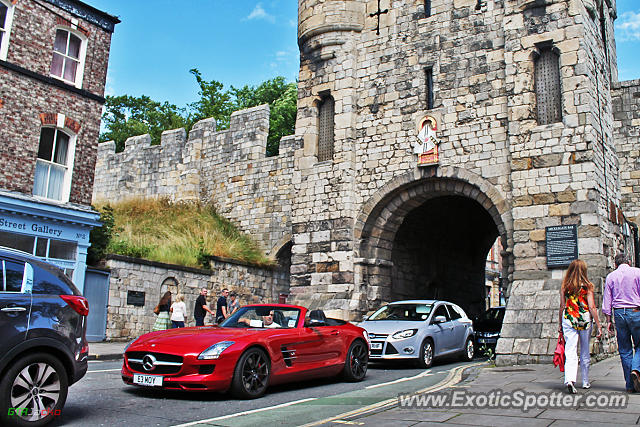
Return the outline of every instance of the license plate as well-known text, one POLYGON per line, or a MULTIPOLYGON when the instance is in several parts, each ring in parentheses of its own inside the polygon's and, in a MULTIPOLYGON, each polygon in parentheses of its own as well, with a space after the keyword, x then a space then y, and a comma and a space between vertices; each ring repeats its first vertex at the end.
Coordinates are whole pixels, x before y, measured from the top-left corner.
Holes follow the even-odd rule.
POLYGON ((478 338, 478 342, 480 343, 484 343, 488 341, 484 338, 478 338))
POLYGON ((134 374, 133 380, 134 384, 146 386, 163 386, 163 377, 161 376, 148 375, 134 374))
POLYGON ((378 342, 372 342, 371 345, 371 349, 374 350, 381 350, 383 344, 378 342))

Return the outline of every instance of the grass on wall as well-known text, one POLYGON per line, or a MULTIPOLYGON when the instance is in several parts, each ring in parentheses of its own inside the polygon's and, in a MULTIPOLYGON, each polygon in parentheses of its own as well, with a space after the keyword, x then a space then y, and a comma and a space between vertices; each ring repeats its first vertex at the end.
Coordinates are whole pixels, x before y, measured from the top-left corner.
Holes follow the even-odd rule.
POLYGON ((213 255, 261 265, 270 265, 275 262, 265 256, 255 241, 241 232, 229 221, 218 214, 213 206, 195 202, 171 202, 166 199, 133 199, 95 207, 102 212, 107 205, 112 209, 115 223, 113 234, 107 246, 106 252, 166 263, 203 268, 209 268, 207 257, 213 255))

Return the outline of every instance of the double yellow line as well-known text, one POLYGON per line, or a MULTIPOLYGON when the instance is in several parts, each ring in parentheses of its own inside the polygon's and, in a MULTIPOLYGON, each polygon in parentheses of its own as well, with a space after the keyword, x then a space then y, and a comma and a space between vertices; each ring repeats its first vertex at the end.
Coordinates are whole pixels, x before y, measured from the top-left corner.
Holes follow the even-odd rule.
MULTIPOLYGON (((309 427, 316 426, 332 422, 345 423, 344 418, 348 418, 357 416, 361 416, 371 412, 387 409, 397 405, 398 399, 396 398, 392 398, 383 401, 325 419, 306 424, 301 427, 309 427)), ((435 392, 454 385, 458 383, 462 380, 462 375, 465 370, 472 367, 486 364, 486 362, 476 362, 476 363, 460 366, 450 371, 446 377, 439 383, 414 392, 417 394, 435 392)))

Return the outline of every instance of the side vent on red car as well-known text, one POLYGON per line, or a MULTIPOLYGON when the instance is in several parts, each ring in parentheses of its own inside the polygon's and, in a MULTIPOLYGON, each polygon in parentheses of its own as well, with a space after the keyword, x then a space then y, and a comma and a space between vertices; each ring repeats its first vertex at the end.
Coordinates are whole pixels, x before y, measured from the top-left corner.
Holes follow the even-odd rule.
POLYGON ((291 349, 287 349, 287 347, 283 346, 282 345, 281 349, 284 361, 287 367, 291 367, 293 363, 293 362, 296 358, 296 354, 295 350, 291 349))

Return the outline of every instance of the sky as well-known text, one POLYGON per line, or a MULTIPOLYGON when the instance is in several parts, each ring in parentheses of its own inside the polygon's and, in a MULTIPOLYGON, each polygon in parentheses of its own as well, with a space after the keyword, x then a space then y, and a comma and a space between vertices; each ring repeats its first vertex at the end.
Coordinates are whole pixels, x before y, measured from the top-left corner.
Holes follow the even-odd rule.
POLYGON ((93 7, 120 18, 122 22, 116 25, 112 39, 106 89, 106 95, 147 95, 157 101, 167 101, 181 107, 198 99, 198 87, 190 69, 198 68, 205 80, 216 80, 223 83, 225 88, 255 85, 277 76, 283 76, 290 83, 298 77, 299 53, 297 42, 297 0, 267 0, 263 1, 235 0, 83 0, 93 7))
MULTIPOLYGON (((283 76, 289 82, 296 81, 300 59, 297 43, 297 0, 291 0, 168 0, 84 0, 89 4, 121 19, 113 34, 106 89, 106 95, 147 95, 157 101, 167 101, 180 107, 197 100, 198 87, 189 70, 197 67, 205 80, 216 80, 224 84, 225 89, 247 85, 255 85, 277 76, 283 76)), ((618 60, 619 80, 640 79, 640 0, 617 0, 618 17, 615 26, 618 60)))

